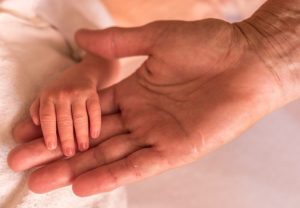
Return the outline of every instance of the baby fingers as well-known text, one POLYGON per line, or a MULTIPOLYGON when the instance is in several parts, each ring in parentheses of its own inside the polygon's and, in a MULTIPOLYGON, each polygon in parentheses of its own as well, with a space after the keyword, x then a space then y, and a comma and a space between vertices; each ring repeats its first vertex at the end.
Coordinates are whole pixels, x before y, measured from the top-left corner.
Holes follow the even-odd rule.
POLYGON ((39 112, 40 106, 40 102, 39 98, 36 98, 32 104, 31 105, 30 109, 30 113, 33 123, 38 126, 40 125, 39 112))
POLYGON ((90 134, 93 139, 95 139, 99 137, 100 136, 101 126, 101 110, 99 98, 98 94, 93 95, 95 96, 90 97, 87 101, 87 107, 89 119, 90 125, 90 134))
POLYGON ((80 151, 84 151, 88 149, 89 147, 89 124, 87 110, 86 103, 85 99, 84 101, 78 100, 79 101, 75 101, 72 105, 72 112, 73 120, 75 131, 78 147, 78 148, 80 151))
POLYGON ((59 102, 55 104, 56 109, 57 125, 60 139, 63 152, 65 156, 73 156, 75 153, 75 149, 73 121, 72 116, 71 103, 67 101, 62 101, 64 102, 59 102))
POLYGON ((43 134, 45 142, 46 145, 49 150, 53 150, 56 149, 57 145, 57 139, 56 122, 56 118, 55 107, 52 101, 46 100, 41 100, 40 105, 39 113, 40 117, 40 121, 43 134))

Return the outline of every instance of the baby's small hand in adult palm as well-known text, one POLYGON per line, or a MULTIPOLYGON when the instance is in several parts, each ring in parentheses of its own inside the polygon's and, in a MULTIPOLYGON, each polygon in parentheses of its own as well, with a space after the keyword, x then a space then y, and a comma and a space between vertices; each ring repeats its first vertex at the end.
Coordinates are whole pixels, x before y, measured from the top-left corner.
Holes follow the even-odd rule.
POLYGON ((59 138, 63 152, 65 156, 71 156, 75 154, 76 148, 76 141, 80 152, 89 149, 89 137, 95 138, 99 137, 101 124, 101 112, 99 98, 97 91, 97 84, 93 77, 86 72, 90 66, 83 62, 69 68, 63 73, 61 77, 43 89, 39 95, 31 105, 30 112, 33 122, 37 125, 41 125, 46 146, 50 150, 56 150, 58 138, 59 138))

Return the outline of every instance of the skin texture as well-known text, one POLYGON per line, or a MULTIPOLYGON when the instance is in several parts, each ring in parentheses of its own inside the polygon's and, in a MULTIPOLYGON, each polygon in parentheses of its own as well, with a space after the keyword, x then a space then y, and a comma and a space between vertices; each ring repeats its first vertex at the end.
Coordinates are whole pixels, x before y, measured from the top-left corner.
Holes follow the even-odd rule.
POLYGON ((184 0, 186 1, 178 0, 167 1, 153 0, 150 1, 136 0, 127 1, 125 4, 123 0, 101 0, 119 26, 128 27, 143 25, 156 20, 183 20, 190 21, 213 17, 215 18, 224 19, 224 8, 238 7, 239 12, 236 13, 243 19, 250 16, 265 0, 192 0, 184 0))
POLYGON ((88 54, 80 63, 76 64, 65 70, 63 74, 56 80, 45 87, 33 102, 30 108, 30 114, 33 121, 37 126, 41 126, 46 146, 50 150, 56 150, 59 141, 65 156, 71 156, 75 154, 76 148, 83 152, 89 148, 89 138, 96 138, 100 136, 101 120, 101 114, 100 103, 98 93, 98 88, 107 86, 107 83, 111 82, 110 78, 117 68, 115 63, 88 54))
POLYGON ((128 78, 117 84, 100 92, 100 100, 102 112, 102 132, 100 137, 92 142, 92 148, 71 158, 61 160, 62 152, 58 149, 49 153, 43 143, 43 139, 30 140, 41 136, 40 129, 36 128, 30 120, 23 121, 14 129, 14 136, 17 140, 27 142, 12 151, 7 161, 13 170, 20 171, 45 164, 43 167, 32 172, 29 178, 29 187, 33 192, 43 193, 72 183, 74 193, 81 197, 108 191, 123 185, 144 179, 176 167, 192 162, 231 141, 265 115, 298 98, 300 94, 299 85, 299 71, 297 67, 299 50, 298 18, 290 7, 295 1, 269 1, 251 18, 240 23, 230 24, 220 20, 210 19, 192 22, 175 21, 155 22, 142 27, 125 29, 115 28, 99 31, 80 31, 76 37, 79 45, 93 55, 110 59, 138 55, 148 55, 149 57, 139 69, 128 78), (278 43, 282 37, 286 41, 284 47, 278 43), (276 23, 274 28, 274 15, 276 15, 276 23))

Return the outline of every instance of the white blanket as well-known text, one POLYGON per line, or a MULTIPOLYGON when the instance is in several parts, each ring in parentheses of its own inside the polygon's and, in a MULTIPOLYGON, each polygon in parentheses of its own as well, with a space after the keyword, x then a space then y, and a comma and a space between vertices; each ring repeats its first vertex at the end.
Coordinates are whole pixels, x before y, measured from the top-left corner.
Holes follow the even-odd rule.
POLYGON ((39 195, 30 192, 26 185, 26 174, 22 173, 15 173, 10 170, 6 163, 7 154, 15 145, 11 136, 11 129, 15 122, 23 115, 28 112, 28 106, 42 85, 56 76, 68 66, 74 63, 74 60, 81 54, 74 43, 73 39, 73 35, 76 30, 81 27, 90 28, 102 28, 111 25, 112 23, 104 7, 96 0, 42 0, 38 1, 32 0, 8 0, 0 2, 0 48, 0 118, 1 122, 0 129, 0 208, 46 208, 50 207, 61 208, 92 208, 96 207, 107 208, 122 208, 126 207, 126 196, 123 189, 119 189, 111 193, 99 195, 87 198, 79 198, 74 195, 69 187, 57 190, 47 194, 39 195))

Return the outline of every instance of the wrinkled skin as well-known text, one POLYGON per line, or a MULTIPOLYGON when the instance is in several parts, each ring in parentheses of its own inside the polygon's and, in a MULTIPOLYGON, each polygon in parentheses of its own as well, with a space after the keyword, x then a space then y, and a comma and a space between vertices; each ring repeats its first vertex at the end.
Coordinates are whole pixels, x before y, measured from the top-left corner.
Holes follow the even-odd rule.
POLYGON ((50 83, 43 88, 30 107, 30 114, 33 121, 36 125, 41 127, 46 146, 50 150, 54 150, 60 144, 65 156, 74 156, 76 149, 83 151, 89 149, 89 138, 96 138, 100 136, 101 122, 101 114, 100 103, 97 88, 108 83, 110 73, 105 72, 109 70, 113 72, 115 70, 117 63, 102 59, 91 55, 86 55, 82 61, 66 69, 59 78, 50 83), (101 82, 105 78, 108 80, 101 82))
POLYGON ((44 167, 36 170, 29 177, 29 188, 35 192, 42 193, 67 185, 72 184, 75 195, 84 196, 109 191, 122 185, 137 181, 194 161, 235 138, 265 115, 296 98, 294 93, 286 93, 287 86, 278 82, 276 74, 280 74, 279 69, 269 70, 264 61, 270 57, 264 57, 249 44, 249 37, 244 37, 242 24, 230 24, 219 20, 210 19, 194 22, 157 22, 138 28, 125 29, 115 28, 95 32, 89 31, 82 31, 77 34, 77 40, 80 46, 89 52, 109 59, 137 55, 149 55, 148 59, 133 75, 114 86, 99 93, 103 117, 101 137, 94 141, 91 149, 66 160, 59 159, 62 155, 59 149, 49 153, 40 139, 28 141, 41 135, 40 130, 32 125, 30 120, 23 121, 13 130, 17 141, 28 142, 12 151, 9 158, 9 164, 12 169, 19 171, 47 163, 44 167))

